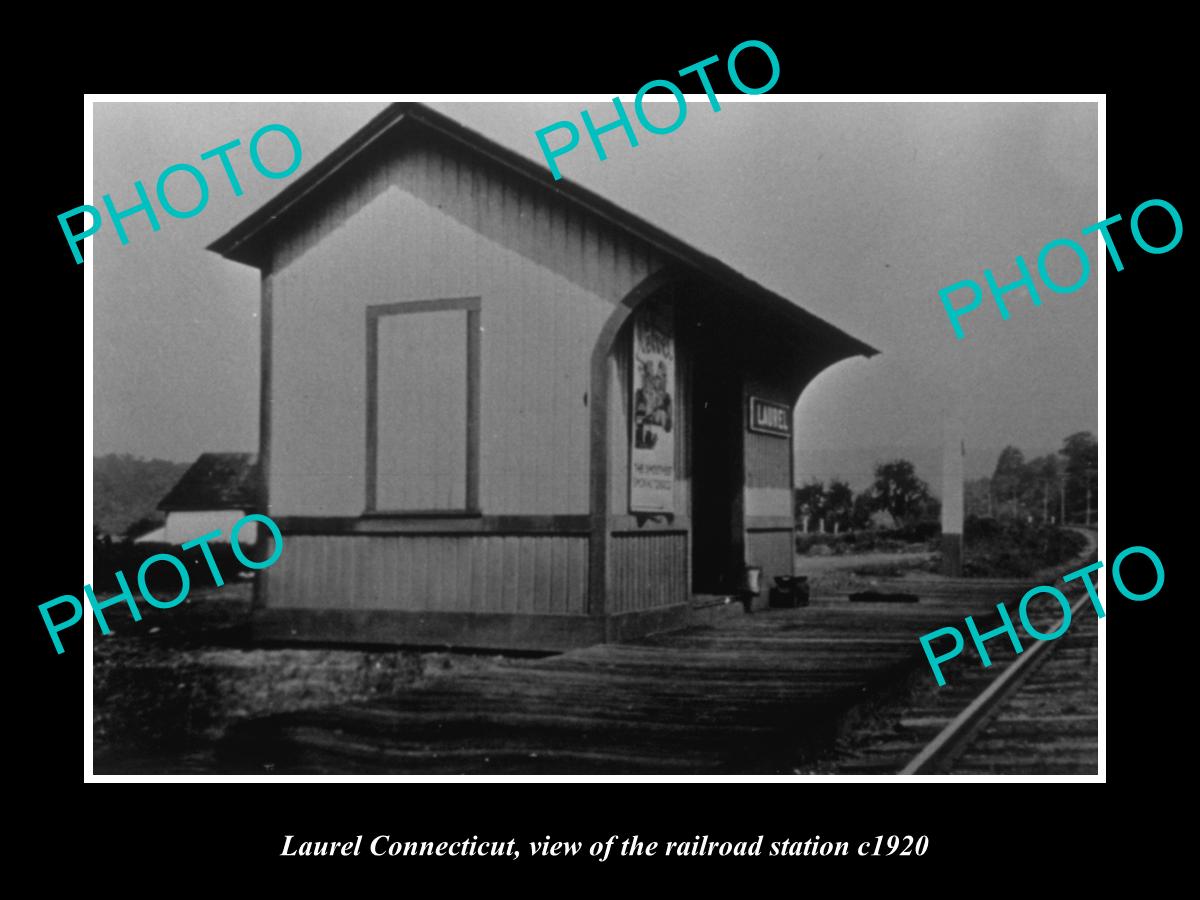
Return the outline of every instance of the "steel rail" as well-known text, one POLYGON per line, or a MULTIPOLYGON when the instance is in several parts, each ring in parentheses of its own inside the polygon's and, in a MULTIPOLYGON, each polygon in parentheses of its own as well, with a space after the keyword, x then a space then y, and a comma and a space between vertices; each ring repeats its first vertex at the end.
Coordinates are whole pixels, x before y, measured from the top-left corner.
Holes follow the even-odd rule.
MULTIPOLYGON (((1041 641, 1014 661, 1003 672, 919 752, 898 774, 905 775, 935 774, 944 771, 969 744, 979 730, 1004 701, 1010 697, 1047 656, 1058 639, 1041 641)), ((1086 594, 1071 609, 1072 620, 1090 599, 1086 594)))

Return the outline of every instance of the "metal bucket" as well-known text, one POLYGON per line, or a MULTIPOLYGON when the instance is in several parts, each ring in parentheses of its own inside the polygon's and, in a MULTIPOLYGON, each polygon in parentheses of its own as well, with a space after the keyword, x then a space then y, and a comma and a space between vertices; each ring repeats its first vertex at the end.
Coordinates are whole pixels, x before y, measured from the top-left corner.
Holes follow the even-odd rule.
POLYGON ((761 591, 762 568, 755 566, 747 566, 743 569, 742 578, 737 589, 739 593, 758 595, 761 591))

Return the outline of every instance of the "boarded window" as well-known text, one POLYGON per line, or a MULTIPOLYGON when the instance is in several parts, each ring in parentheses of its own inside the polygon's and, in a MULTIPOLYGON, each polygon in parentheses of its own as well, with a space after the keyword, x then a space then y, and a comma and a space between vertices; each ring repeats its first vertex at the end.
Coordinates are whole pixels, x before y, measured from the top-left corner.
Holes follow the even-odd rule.
POLYGON ((445 300, 372 307, 368 311, 369 396, 368 401, 368 508, 380 512, 472 512, 476 508, 478 351, 478 300, 445 300))

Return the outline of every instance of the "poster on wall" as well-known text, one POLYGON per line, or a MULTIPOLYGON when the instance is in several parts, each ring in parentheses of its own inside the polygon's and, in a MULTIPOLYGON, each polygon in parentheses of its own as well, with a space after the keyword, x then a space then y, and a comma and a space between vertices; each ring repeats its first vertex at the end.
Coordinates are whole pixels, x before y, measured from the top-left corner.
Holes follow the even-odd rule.
POLYGON ((672 307, 668 304, 647 304, 636 315, 633 328, 631 361, 632 411, 630 470, 630 512, 674 512, 675 452, 675 340, 672 307))

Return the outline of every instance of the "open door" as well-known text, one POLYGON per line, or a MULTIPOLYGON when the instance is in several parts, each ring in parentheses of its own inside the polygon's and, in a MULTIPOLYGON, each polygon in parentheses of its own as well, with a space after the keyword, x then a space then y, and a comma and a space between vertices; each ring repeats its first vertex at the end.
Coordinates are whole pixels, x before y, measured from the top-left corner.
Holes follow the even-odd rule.
POLYGON ((729 594, 735 589, 742 570, 744 554, 742 520, 744 463, 743 458, 742 388, 739 367, 710 335, 714 330, 697 323, 693 373, 691 449, 692 471, 692 594, 729 594))

